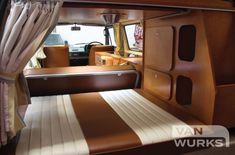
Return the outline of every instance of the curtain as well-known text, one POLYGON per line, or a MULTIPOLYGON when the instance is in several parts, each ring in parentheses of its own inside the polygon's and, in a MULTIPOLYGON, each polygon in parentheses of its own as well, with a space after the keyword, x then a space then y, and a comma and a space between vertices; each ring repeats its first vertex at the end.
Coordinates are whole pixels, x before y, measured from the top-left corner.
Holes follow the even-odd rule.
POLYGON ((25 69, 37 68, 41 68, 42 67, 40 63, 41 60, 46 58, 46 56, 43 50, 43 46, 41 46, 29 61, 26 66, 25 69))
POLYGON ((113 25, 114 33, 115 41, 116 45, 116 49, 115 50, 116 54, 123 56, 124 52, 124 47, 123 36, 123 32, 122 27, 120 23, 117 23, 113 25))
POLYGON ((30 100, 28 90, 25 86, 26 83, 23 77, 22 71, 27 63, 37 50, 45 39, 48 34, 52 31, 56 24, 58 19, 60 9, 62 5, 63 1, 47 0, 35 2, 36 1, 14 2, 12 1, 10 13, 5 24, 3 35, 0 44, 0 146, 6 144, 9 140, 15 136, 18 131, 24 127, 24 123, 18 113, 17 108, 18 104, 26 104, 30 103, 30 100))

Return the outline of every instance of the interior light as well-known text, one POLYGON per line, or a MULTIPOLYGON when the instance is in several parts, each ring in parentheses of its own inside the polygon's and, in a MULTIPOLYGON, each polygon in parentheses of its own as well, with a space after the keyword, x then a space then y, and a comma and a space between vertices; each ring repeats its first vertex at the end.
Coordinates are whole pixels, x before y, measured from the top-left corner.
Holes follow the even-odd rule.
POLYGON ((105 23, 105 24, 109 26, 110 25, 112 25, 118 22, 120 18, 120 14, 116 13, 102 13, 101 15, 105 23))

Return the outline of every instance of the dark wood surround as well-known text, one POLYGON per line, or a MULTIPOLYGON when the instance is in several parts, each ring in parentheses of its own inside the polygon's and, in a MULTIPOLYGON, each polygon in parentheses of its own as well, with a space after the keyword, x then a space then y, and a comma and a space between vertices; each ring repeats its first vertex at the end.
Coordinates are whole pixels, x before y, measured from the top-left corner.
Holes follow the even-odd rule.
POLYGON ((83 4, 87 4, 91 6, 94 4, 94 6, 97 5, 111 5, 115 6, 113 7, 114 9, 116 5, 130 6, 145 7, 151 6, 158 7, 165 7, 184 8, 200 9, 211 10, 233 10, 235 11, 234 5, 235 4, 230 1, 220 0, 180 0, 140 0, 137 1, 135 0, 98 0, 94 1, 90 0, 65 0, 64 6, 69 5, 68 3, 74 2, 79 3, 78 6, 83 4))
POLYGON ((105 24, 101 16, 102 13, 117 13, 120 15, 119 18, 119 22, 124 22, 134 20, 141 20, 153 18, 157 17, 161 17, 168 16, 176 14, 187 11, 187 9, 172 8, 148 6, 125 5, 121 4, 107 4, 95 3, 97 4, 91 3, 81 3, 69 2, 65 2, 62 9, 60 13, 59 22, 60 23, 69 23, 73 24, 73 23, 89 25, 105 25, 105 24))

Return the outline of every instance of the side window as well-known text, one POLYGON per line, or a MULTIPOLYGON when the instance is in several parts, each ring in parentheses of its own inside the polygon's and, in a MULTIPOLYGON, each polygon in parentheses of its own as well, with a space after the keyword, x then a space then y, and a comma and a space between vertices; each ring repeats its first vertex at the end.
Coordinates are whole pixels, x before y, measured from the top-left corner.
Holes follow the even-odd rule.
POLYGON ((125 30, 127 38, 129 49, 133 51, 143 51, 143 26, 139 24, 134 24, 130 25, 126 25, 125 27, 125 30))
POLYGON ((116 46, 116 44, 114 36, 114 29, 113 28, 109 28, 110 42, 111 45, 116 46))

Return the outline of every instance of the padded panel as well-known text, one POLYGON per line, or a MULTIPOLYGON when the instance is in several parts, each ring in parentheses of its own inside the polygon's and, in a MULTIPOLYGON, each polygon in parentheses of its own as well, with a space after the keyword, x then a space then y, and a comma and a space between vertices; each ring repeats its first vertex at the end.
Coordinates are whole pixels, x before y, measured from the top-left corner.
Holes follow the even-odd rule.
POLYGON ((173 27, 169 26, 165 26, 167 27, 158 27, 150 28, 146 29, 146 33, 145 50, 146 61, 145 62, 147 66, 152 66, 150 67, 156 68, 163 71, 169 71, 172 69, 173 53, 173 42, 174 32, 173 27))
POLYGON ((49 47, 44 47, 44 52, 46 56, 46 59, 43 60, 43 67, 49 68, 54 67, 64 67, 69 66, 70 62, 69 64, 69 50, 67 46, 47 46, 49 47))
POLYGON ((170 75, 160 72, 150 69, 145 69, 145 76, 144 78, 145 88, 149 90, 156 95, 168 100, 171 98, 171 87, 172 83, 170 75))

